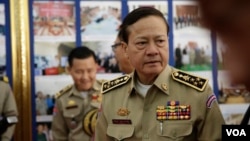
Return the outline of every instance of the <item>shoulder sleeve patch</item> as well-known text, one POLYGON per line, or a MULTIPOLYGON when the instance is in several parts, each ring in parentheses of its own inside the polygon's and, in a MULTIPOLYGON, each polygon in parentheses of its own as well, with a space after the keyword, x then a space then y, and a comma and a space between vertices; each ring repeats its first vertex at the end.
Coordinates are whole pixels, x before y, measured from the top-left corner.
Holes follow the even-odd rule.
POLYGON ((0 76, 0 81, 4 81, 4 82, 8 83, 9 81, 7 76, 0 76))
POLYGON ((67 86, 61 90, 57 93, 55 95, 55 99, 59 98, 61 96, 66 92, 71 89, 73 85, 69 85, 67 86))
POLYGON ((182 71, 176 71, 172 73, 172 78, 177 81, 184 84, 189 86, 197 90, 202 91, 203 91, 208 82, 208 79, 202 78, 198 76, 192 75, 182 71))
POLYGON ((107 81, 102 84, 102 88, 101 91, 103 94, 117 87, 127 83, 128 81, 131 77, 130 75, 125 75, 120 77, 119 77, 109 81, 107 81))

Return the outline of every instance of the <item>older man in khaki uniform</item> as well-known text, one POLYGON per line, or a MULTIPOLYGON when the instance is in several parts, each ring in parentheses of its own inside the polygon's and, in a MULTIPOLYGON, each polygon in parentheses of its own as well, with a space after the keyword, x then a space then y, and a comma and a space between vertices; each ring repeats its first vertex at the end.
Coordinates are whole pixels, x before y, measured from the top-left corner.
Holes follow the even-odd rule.
POLYGON ((11 140, 14 133, 15 127, 14 123, 18 122, 17 121, 18 112, 17 109, 16 102, 11 89, 8 83, 8 78, 4 76, 0 76, 0 127, 0 140, 3 141, 9 141, 11 140))
POLYGON ((118 140, 131 141, 163 141, 165 140, 170 141, 174 140, 183 141, 219 141, 221 136, 221 125, 225 122, 220 111, 218 104, 211 88, 208 84, 208 80, 179 71, 169 66, 167 66, 165 70, 161 73, 150 88, 146 97, 141 96, 135 87, 136 75, 126 75, 104 83, 103 88, 103 99, 102 110, 97 124, 95 141, 114 141, 118 140), (122 95, 121 92, 125 92, 122 95))
POLYGON ((68 58, 69 67, 67 69, 73 80, 74 84, 68 86, 63 89, 55 96, 56 100, 52 124, 52 132, 54 141, 89 141, 94 133, 95 123, 97 115, 97 111, 100 106, 101 99, 100 90, 103 81, 96 79, 96 74, 98 66, 94 52, 87 47, 82 47, 78 47, 72 50, 69 55, 68 58))
POLYGON ((157 9, 150 7, 140 7, 127 15, 123 21, 120 32, 122 33, 124 41, 127 45, 125 51, 131 63, 135 70, 131 75, 126 75, 107 82, 103 83, 102 90, 103 95, 101 112, 99 113, 95 133, 95 141, 173 141, 221 141, 221 127, 224 121, 215 96, 211 88, 208 84, 208 80, 176 69, 168 65, 169 50, 168 49, 168 34, 169 28, 166 20, 163 14, 157 9))

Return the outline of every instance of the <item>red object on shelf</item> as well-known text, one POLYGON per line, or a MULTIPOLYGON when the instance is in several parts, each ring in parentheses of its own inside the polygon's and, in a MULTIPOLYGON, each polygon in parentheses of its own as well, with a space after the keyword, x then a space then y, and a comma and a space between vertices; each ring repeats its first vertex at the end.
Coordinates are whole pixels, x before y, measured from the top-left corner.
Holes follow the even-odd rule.
POLYGON ((50 68, 46 68, 44 71, 44 75, 55 75, 59 74, 59 71, 57 67, 54 67, 50 68))

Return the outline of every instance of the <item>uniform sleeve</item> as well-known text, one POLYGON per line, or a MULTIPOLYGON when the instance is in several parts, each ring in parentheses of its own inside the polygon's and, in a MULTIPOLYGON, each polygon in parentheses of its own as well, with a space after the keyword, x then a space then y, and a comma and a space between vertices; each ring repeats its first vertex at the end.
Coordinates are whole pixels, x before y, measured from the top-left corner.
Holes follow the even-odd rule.
MULTIPOLYGON (((3 94, 6 95, 4 102, 4 105, 2 114, 7 117, 10 116, 18 116, 18 113, 15 99, 11 89, 9 85, 6 85, 7 88, 6 91, 5 90, 3 94)), ((0 141, 10 141, 14 133, 15 127, 15 125, 11 125, 1 137, 2 140, 0 141)))
POLYGON ((206 91, 205 98, 204 96, 203 106, 202 106, 205 110, 204 117, 203 121, 199 123, 198 128, 198 141, 221 141, 222 137, 222 125, 226 123, 225 122, 223 117, 216 97, 213 93, 210 87, 206 91))
POLYGON ((102 106, 106 106, 103 103, 104 103, 104 99, 103 98, 102 104, 98 114, 96 126, 95 130, 95 134, 94 141, 111 141, 110 137, 109 137, 106 135, 107 131, 108 124, 105 116, 105 112, 103 108, 106 108, 102 106))
POLYGON ((52 125, 52 130, 53 140, 56 141, 67 141, 68 139, 69 130, 68 129, 65 121, 63 115, 62 109, 62 105, 61 105, 59 100, 57 98, 56 101, 53 114, 52 125))

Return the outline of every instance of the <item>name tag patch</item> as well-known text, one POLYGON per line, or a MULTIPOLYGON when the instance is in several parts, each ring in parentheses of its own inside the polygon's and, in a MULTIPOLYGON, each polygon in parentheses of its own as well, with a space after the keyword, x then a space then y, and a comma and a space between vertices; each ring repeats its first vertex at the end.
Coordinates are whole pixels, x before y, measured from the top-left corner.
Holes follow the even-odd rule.
POLYGON ((112 123, 115 124, 132 124, 132 121, 129 119, 112 119, 112 123))

